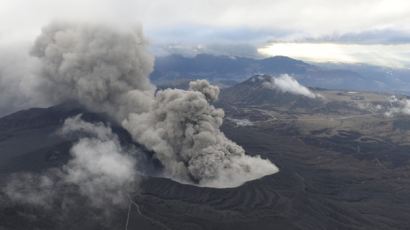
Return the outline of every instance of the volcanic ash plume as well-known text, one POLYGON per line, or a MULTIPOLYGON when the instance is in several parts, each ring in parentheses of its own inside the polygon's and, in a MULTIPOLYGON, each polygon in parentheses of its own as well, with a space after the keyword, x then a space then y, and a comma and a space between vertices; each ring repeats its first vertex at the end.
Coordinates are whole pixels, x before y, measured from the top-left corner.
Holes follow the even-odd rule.
POLYGON ((164 165, 168 173, 174 177, 186 181, 192 180, 204 186, 230 187, 239 185, 250 178, 254 179, 277 172, 277 168, 267 160, 247 157, 243 149, 239 146, 225 137, 219 128, 222 124, 224 111, 208 104, 218 97, 219 89, 211 85, 206 81, 195 81, 190 83, 190 89, 187 91, 175 89, 167 89, 157 93, 154 103, 149 112, 139 114, 133 113, 123 123, 124 127, 131 133, 136 140, 155 152, 157 157, 164 165))
POLYGON ((153 152, 163 165, 165 170, 164 175, 183 182, 194 183, 203 186, 230 187, 237 186, 246 181, 274 173, 279 170, 270 161, 255 157, 246 156, 242 148, 228 139, 219 129, 223 122, 224 112, 210 104, 218 98, 219 89, 204 80, 191 82, 189 90, 167 89, 155 92, 155 88, 150 82, 148 78, 153 66, 153 58, 146 50, 146 42, 140 29, 115 29, 105 26, 91 25, 65 24, 59 23, 46 27, 35 43, 32 54, 38 57, 43 65, 41 72, 44 83, 43 91, 55 101, 76 100, 91 110, 109 114, 126 128, 135 140, 153 152))
POLYGON ((120 120, 133 110, 140 111, 146 109, 149 102, 153 98, 154 88, 147 77, 153 69, 153 56, 146 51, 146 42, 139 28, 126 29, 122 28, 113 28, 100 25, 55 23, 43 28, 41 35, 37 39, 30 54, 39 58, 43 68, 39 74, 42 78, 44 96, 56 102, 71 100, 76 100, 92 110, 99 112, 105 112, 120 120))

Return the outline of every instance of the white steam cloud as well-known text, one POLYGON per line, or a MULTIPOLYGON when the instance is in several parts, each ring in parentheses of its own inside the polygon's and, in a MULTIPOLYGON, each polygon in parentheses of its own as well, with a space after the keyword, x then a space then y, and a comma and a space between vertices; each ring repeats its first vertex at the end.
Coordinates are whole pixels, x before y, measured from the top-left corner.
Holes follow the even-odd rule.
POLYGON ((400 98, 400 99, 393 95, 389 99, 390 109, 389 107, 388 111, 384 114, 389 117, 399 114, 406 115, 410 115, 410 100, 405 98, 400 98))
POLYGON ((243 119, 229 118, 230 117, 226 118, 235 124, 235 125, 239 127, 246 126, 253 126, 254 124, 253 122, 247 119, 243 119))
MULTIPOLYGON (((28 173, 21 173, 17 174, 13 174, 9 179, 9 182, 1 190, 13 201, 35 205, 41 206, 46 208, 50 208, 52 204, 56 194, 56 190, 58 181, 53 179, 55 178, 49 174, 45 175, 40 175, 28 173)), ((52 170, 52 175, 60 175, 61 171, 57 170, 52 170)), ((51 170, 49 173, 51 174, 51 170)))
MULTIPOLYGON (((204 80, 191 82, 189 90, 168 89, 157 91, 148 78, 153 66, 153 58, 146 50, 146 42, 140 29, 114 28, 102 25, 55 23, 44 28, 35 43, 31 53, 43 64, 40 73, 42 79, 41 91, 55 102, 70 100, 78 101, 91 110, 108 114, 129 131, 134 140, 154 152, 154 157, 161 161, 165 169, 164 176, 183 182, 196 184, 202 186, 231 187, 238 186, 246 181, 278 172, 277 167, 268 160, 247 156, 243 148, 230 140, 220 131, 224 115, 223 111, 210 104, 218 98, 219 89, 204 80)), ((81 171, 85 167, 91 177, 74 176, 70 177, 73 182, 89 181, 90 186, 83 189, 84 193, 93 193, 98 184, 94 185, 93 178, 111 169, 108 167, 131 167, 125 162, 133 160, 118 157, 124 155, 118 143, 112 135, 100 136, 96 139, 82 139, 73 149, 73 155, 78 159, 76 171, 81 171), (103 152, 105 148, 117 154, 118 158, 103 152), (111 165, 105 162, 112 157, 118 160, 111 165), (93 163, 99 167, 91 169, 93 163), (95 159, 90 165, 86 162, 95 159)), ((111 175, 107 178, 102 178, 96 182, 114 179, 120 175, 111 175)), ((76 123, 80 127, 87 127, 86 123, 76 123)), ((131 171, 121 172, 127 176, 131 171)), ((116 185, 107 189, 121 186, 116 185)))
POLYGON ((320 95, 314 93, 306 87, 300 84, 297 80, 290 76, 286 74, 283 74, 278 77, 272 78, 271 78, 263 83, 263 87, 270 89, 277 89, 283 92, 291 93, 292 94, 301 95, 306 97, 313 98, 320 97, 320 95))
POLYGON ((136 161, 133 154, 137 153, 132 148, 124 149, 120 144, 117 136, 107 127, 101 123, 94 124, 82 121, 80 115, 66 120, 60 134, 66 136, 79 135, 83 137, 74 144, 70 151, 72 158, 68 163, 61 168, 56 168, 39 175, 26 173, 13 175, 10 179, 10 181, 3 190, 10 199, 20 202, 28 203, 45 207, 51 207, 55 199, 61 199, 59 190, 63 190, 65 186, 73 185, 78 187, 80 194, 88 198, 92 206, 100 208, 108 207, 112 205, 124 205, 127 201, 127 193, 135 190, 140 179, 136 166, 136 161))
POLYGON ((100 123, 96 124, 89 123, 81 120, 80 116, 67 119, 61 131, 64 136, 74 132, 85 133, 91 137, 81 138, 71 149, 72 158, 64 168, 65 176, 65 182, 79 185, 80 192, 91 199, 94 206, 101 207, 106 203, 115 204, 122 204, 127 200, 126 192, 132 191, 139 179, 136 167, 136 159, 130 154, 134 151, 127 150, 122 147, 116 135, 112 133, 111 129, 100 123))

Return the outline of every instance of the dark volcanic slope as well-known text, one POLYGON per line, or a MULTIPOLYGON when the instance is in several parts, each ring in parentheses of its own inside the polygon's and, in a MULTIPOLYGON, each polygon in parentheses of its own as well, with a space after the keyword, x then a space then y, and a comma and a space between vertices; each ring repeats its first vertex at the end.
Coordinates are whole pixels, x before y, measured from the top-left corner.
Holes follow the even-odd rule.
MULTIPOLYGON (((227 123, 222 127, 227 136, 239 143, 250 153, 258 153, 276 163, 281 170, 278 174, 268 176, 259 180, 249 182, 237 188, 221 189, 201 188, 190 185, 183 185, 164 178, 148 178, 143 181, 140 192, 132 195, 133 201, 130 205, 128 229, 288 229, 407 229, 410 224, 410 194, 409 169, 407 164, 382 167, 374 159, 356 157, 353 151, 346 150, 340 151, 338 147, 351 140, 344 135, 325 142, 314 142, 298 135, 292 126, 286 127, 287 133, 281 132, 279 128, 235 127, 227 123)), ((59 153, 68 157, 63 141, 53 136, 53 131, 60 126, 65 117, 81 112, 77 109, 55 108, 28 110, 0 119, 1 135, 0 143, 1 165, 3 176, 10 171, 33 170, 56 165, 46 153, 59 153), (22 138, 28 140, 43 139, 20 147, 17 143, 22 138)), ((52 210, 46 210, 39 207, 23 206, 2 200, 0 204, 0 229, 125 229, 128 207, 113 210, 111 217, 105 217, 101 210, 95 210, 82 206, 66 213, 61 208, 61 204, 57 204, 52 210)), ((376 148, 369 148, 368 153, 385 148, 391 144, 380 142, 376 148)), ((71 196, 77 200, 76 195, 71 196)))
MULTIPOLYGON (((76 115, 82 111, 78 109, 67 108, 64 106, 54 107, 48 109, 31 109, 18 112, 7 116, 0 119, 0 173, 8 173, 25 170, 42 170, 53 165, 52 155, 66 153, 71 144, 64 140, 56 134, 57 129, 63 124, 65 118, 71 116, 76 115)), ((67 158, 67 155, 61 155, 59 156, 67 158)))
MULTIPOLYGON (((8 173, 25 170, 36 171, 40 171, 52 166, 56 166, 64 162, 68 159, 68 150, 71 146, 72 141, 63 138, 57 134, 57 130, 61 127, 66 118, 81 114, 83 119, 90 122, 109 121, 105 116, 92 113, 86 111, 76 104, 69 103, 45 109, 35 108, 22 111, 0 118, 0 173, 8 173)), ((131 142, 130 136, 125 131, 115 125, 113 128, 121 137, 125 141, 131 142)))
POLYGON ((136 197, 141 206, 144 213, 173 229, 407 229, 409 224, 410 196, 407 192, 410 183, 404 171, 409 172, 408 168, 402 168, 382 169, 379 164, 371 160, 359 160, 349 155, 340 154, 330 149, 323 149, 306 144, 300 138, 287 136, 271 130, 261 130, 253 128, 235 128, 224 126, 225 133, 242 145, 250 152, 258 152, 271 159, 282 169, 280 173, 247 183, 240 187, 229 189, 221 189, 199 188, 187 185, 181 185, 165 179, 156 179, 148 180, 143 184, 144 192, 136 197))

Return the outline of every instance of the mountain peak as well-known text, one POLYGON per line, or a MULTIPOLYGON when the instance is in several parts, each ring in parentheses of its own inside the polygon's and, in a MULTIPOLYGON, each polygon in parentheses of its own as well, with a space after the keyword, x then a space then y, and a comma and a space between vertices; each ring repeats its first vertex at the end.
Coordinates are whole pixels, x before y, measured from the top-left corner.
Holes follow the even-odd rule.
POLYGON ((275 76, 264 74, 258 74, 238 84, 226 89, 223 89, 221 93, 221 103, 228 104, 259 105, 271 105, 283 107, 290 109, 300 108, 308 106, 313 108, 323 103, 317 96, 318 95, 308 88, 300 84, 292 77, 288 75, 279 75, 275 76))

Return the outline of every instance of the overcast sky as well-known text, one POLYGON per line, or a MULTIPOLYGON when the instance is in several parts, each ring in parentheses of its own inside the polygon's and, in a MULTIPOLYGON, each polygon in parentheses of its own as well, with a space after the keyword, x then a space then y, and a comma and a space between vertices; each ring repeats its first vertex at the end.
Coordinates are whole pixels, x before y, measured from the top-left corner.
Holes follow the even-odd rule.
POLYGON ((398 67, 410 67, 410 1, 404 0, 238 0, 184 0, 178 1, 158 0, 26 0, 1 0, 0 5, 0 47, 30 42, 40 31, 41 27, 53 20, 95 21, 128 25, 138 23, 143 25, 146 34, 151 41, 153 51, 158 54, 164 54, 176 52, 188 54, 202 52, 246 56, 261 56, 284 55, 311 61, 326 61, 355 63, 360 62, 398 67))

